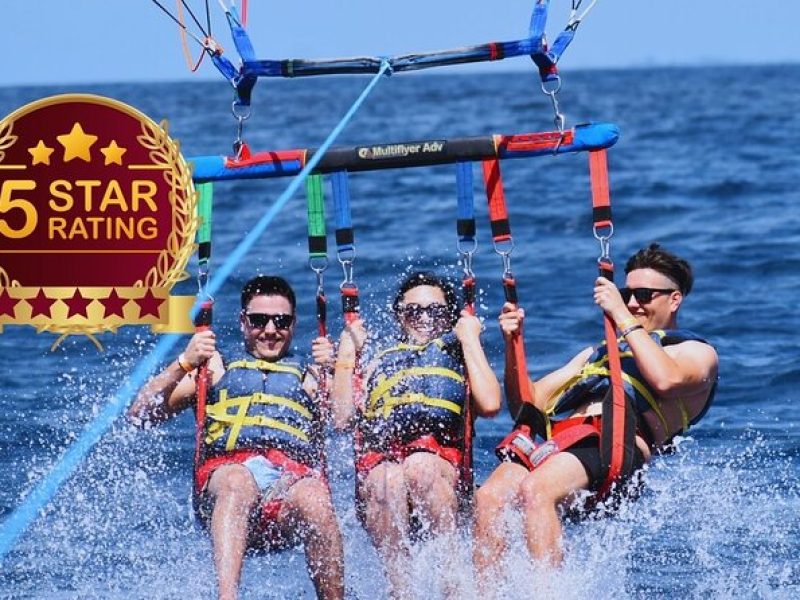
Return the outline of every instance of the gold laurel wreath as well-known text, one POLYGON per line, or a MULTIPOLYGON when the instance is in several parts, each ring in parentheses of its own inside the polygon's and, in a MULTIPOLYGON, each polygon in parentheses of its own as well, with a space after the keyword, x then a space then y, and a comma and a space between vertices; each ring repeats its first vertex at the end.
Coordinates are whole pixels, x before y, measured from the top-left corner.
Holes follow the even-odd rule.
POLYGON ((19 287, 20 285, 18 281, 12 281, 10 277, 3 267, 0 265, 0 288, 19 287))
POLYGON ((4 120, 0 122, 0 162, 2 162, 5 156, 4 150, 12 146, 17 140, 19 137, 12 135, 13 127, 13 122, 4 120))
POLYGON ((134 287, 171 287, 176 283, 188 278, 185 268, 195 249, 194 242, 186 244, 186 240, 193 240, 198 226, 198 219, 195 208, 197 196, 194 190, 190 169, 180 151, 179 143, 169 138, 167 121, 162 121, 159 127, 148 121, 141 122, 142 134, 136 138, 142 146, 150 151, 149 156, 155 166, 164 167, 163 177, 170 187, 169 200, 172 207, 172 229, 167 241, 166 248, 159 254, 156 264, 147 274, 144 280, 135 283, 134 287))

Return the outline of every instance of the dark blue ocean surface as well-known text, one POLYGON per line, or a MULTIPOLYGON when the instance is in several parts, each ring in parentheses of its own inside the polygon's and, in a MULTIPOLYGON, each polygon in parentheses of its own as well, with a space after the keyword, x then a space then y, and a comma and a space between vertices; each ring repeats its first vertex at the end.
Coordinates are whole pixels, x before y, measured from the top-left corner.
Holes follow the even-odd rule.
MULTIPOLYGON (((619 124, 622 138, 609 154, 615 223, 611 252, 619 266, 636 248, 656 240, 691 260, 697 283, 681 314, 681 325, 707 337, 718 348, 721 364, 718 397, 705 419, 680 443, 676 454, 655 459, 647 470, 648 491, 614 518, 567 526, 567 562, 557 574, 530 566, 520 534, 513 539, 507 579, 497 584, 510 598, 681 597, 794 598, 800 596, 800 430, 792 407, 798 400, 798 273, 800 266, 799 154, 797 148, 800 66, 565 72, 561 101, 569 122, 610 121, 619 124)), ((0 598, 211 598, 215 594, 210 544, 189 514, 193 421, 187 413, 158 429, 141 433, 119 419, 74 472, 0 565, 0 598)), ((602 321, 591 296, 599 245, 592 236, 586 155, 504 161, 504 182, 516 245, 512 264, 527 313, 526 338, 531 374, 542 375, 602 336, 602 321)), ((154 347, 155 337, 142 327, 99 336, 106 350, 100 354, 87 338, 72 337, 50 352, 56 336, 8 326, 0 336, 0 458, 5 485, 0 486, 0 517, 7 518, 116 394, 137 363, 154 347)), ((356 271, 366 317, 375 330, 386 332, 385 305, 400 273, 421 266, 457 275, 454 168, 448 166, 353 174, 351 189, 357 248, 356 271)), ((551 130, 553 113, 533 74, 507 74, 398 76, 383 80, 337 143, 341 145, 551 130)), ((236 131, 225 83, 0 88, 0 115, 54 92, 92 92, 124 100, 158 121, 166 117, 186 156, 228 153, 236 131)), ((259 83, 245 137, 255 150, 317 147, 368 81, 362 77, 259 83)), ((298 352, 307 349, 314 326, 314 276, 307 267, 304 196, 293 198, 217 296, 216 319, 224 351, 236 348, 237 291, 255 272, 276 272, 290 278, 300 295, 298 352)), ((331 436, 332 484, 345 537, 347 582, 353 598, 381 598, 385 593, 375 554, 354 515, 349 438, 331 436)), ((286 186, 289 180, 223 183, 216 185, 212 269, 219 266, 286 186)), ((313 597, 301 552, 294 550, 248 558, 243 575, 242 599, 313 597)), ((502 346, 495 319, 502 302, 500 258, 493 252, 484 205, 481 201, 476 271, 481 289, 480 312, 487 320, 485 344, 497 374, 502 373, 502 346)), ((492 449, 512 423, 506 415, 477 423, 477 480, 483 481, 495 464, 492 449)), ((411 559, 422 596, 437 577, 438 549, 422 546, 411 559)), ((335 292, 342 275, 335 261, 327 273, 332 332, 341 330, 335 292)), ((469 544, 464 537, 461 578, 470 589, 469 544)), ((195 291, 191 278, 176 289, 181 294, 195 291)))

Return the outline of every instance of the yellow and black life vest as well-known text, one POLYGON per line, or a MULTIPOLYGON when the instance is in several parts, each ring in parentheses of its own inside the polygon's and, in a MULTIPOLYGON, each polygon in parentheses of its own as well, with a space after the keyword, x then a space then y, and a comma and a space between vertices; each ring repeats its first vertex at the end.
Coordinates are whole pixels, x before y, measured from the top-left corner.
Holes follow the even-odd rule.
POLYGON ((461 346, 453 332, 449 333, 424 345, 399 344, 378 355, 376 368, 367 382, 367 395, 365 405, 361 410, 359 427, 364 450, 383 450, 399 443, 404 444, 429 435, 434 436, 438 443, 447 446, 457 446, 461 441, 464 429, 463 418, 467 391, 461 346))
MULTIPOLYGON (((559 421, 570 417, 574 411, 588 401, 604 398, 610 386, 607 346, 603 342, 591 355, 579 373, 564 384, 550 402, 545 411, 548 418, 552 421, 559 421)), ((647 411, 652 411, 659 418, 665 431, 669 430, 668 425, 659 405, 657 396, 638 368, 629 345, 621 336, 617 341, 620 354, 622 375, 625 391, 633 403, 633 407, 638 416, 647 411)), ((688 330, 654 330, 649 335, 662 346, 674 345, 686 341, 708 342, 688 330)), ((714 394, 713 389, 704 409, 697 417, 691 420, 682 402, 678 403, 683 416, 683 432, 703 416, 710 405, 714 394)))
POLYGON ((249 356, 230 363, 225 373, 217 385, 208 404, 204 439, 206 456, 215 456, 240 449, 280 450, 292 459, 311 467, 316 467, 321 463, 323 428, 320 407, 302 388, 304 370, 301 364, 284 359, 274 362, 257 360, 249 356))

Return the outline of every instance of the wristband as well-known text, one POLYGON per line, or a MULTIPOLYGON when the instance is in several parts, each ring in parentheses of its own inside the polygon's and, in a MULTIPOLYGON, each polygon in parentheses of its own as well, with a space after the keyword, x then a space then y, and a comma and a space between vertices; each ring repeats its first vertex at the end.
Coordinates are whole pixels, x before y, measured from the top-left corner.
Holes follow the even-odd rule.
POLYGON ((179 365, 184 372, 188 373, 193 372, 194 368, 186 359, 184 353, 181 353, 178 358, 177 361, 179 365))
MULTIPOLYGON (((635 317, 630 317, 617 324, 617 328, 621 331, 625 331, 629 329, 634 326, 639 323, 635 317)), ((625 335, 624 333, 621 335, 625 335)))
POLYGON ((645 329, 642 325, 637 323, 637 324, 631 326, 625 329, 621 332, 621 336, 624 337, 628 336, 631 333, 639 329, 645 329))
POLYGON ((351 361, 337 361, 334 366, 335 366, 335 369, 347 369, 352 370, 356 367, 355 362, 351 361))

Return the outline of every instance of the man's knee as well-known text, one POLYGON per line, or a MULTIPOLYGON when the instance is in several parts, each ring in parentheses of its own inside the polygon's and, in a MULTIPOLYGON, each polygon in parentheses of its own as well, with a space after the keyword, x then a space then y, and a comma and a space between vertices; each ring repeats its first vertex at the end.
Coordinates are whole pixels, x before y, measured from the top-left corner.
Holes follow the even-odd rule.
POLYGON ((244 501, 252 501, 256 499, 258 494, 258 490, 254 478, 247 468, 239 464, 228 464, 217 468, 212 474, 209 480, 208 487, 208 491, 215 499, 236 499, 244 501))
POLYGON ((538 510, 542 509, 547 510, 551 509, 559 503, 566 495, 562 490, 560 485, 556 485, 544 472, 533 471, 521 483, 519 487, 519 499, 523 506, 527 510, 538 510))
POLYGON ((497 512, 503 509, 509 500, 507 491, 502 489, 499 485, 488 483, 478 488, 475 494, 475 511, 480 515, 497 512))
POLYGON ((512 463, 502 463, 490 476, 484 484, 479 487, 475 494, 476 510, 483 513, 498 511, 503 509, 517 499, 520 483, 528 474, 527 470, 520 466, 512 463))
POLYGON ((290 489, 284 502, 291 512, 299 516, 301 520, 310 524, 326 523, 335 520, 335 516, 332 504, 332 500, 329 488, 325 482, 319 479, 309 477, 296 482, 290 489))

